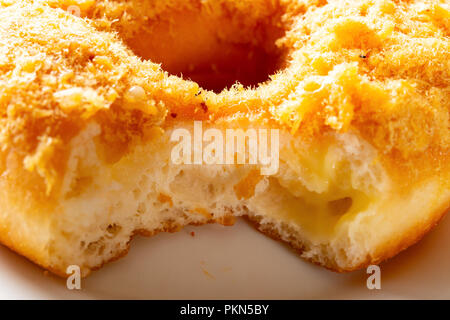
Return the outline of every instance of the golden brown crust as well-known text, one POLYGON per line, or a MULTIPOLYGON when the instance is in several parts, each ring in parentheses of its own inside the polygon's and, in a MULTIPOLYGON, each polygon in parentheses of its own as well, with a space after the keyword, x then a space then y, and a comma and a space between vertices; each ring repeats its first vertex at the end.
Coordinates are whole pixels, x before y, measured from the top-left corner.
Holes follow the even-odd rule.
MULTIPOLYGON (((450 209, 450 206, 447 200, 447 203, 445 203, 433 213, 431 215, 426 224, 421 224, 416 227, 411 229, 410 232, 403 236, 401 241, 397 243, 389 243, 389 245, 385 247, 379 248, 376 254, 369 262, 360 267, 365 267, 370 264, 377 264, 393 257, 404 250, 420 241, 425 235, 438 225, 441 220, 447 215, 450 209)), ((358 267, 354 267, 351 271, 359 269, 358 267)))
MULTIPOLYGON (((370 265, 376 265, 389 259, 395 256, 406 249, 420 241, 427 233, 437 226, 439 222, 443 219, 450 210, 450 205, 447 203, 433 213, 427 224, 421 224, 399 236, 401 242, 389 242, 377 249, 376 255, 371 256, 367 256, 365 260, 357 264, 346 267, 338 266, 334 260, 330 259, 318 259, 318 256, 306 257, 302 257, 310 262, 323 267, 331 271, 342 273, 355 271, 363 268, 367 268, 370 265)), ((301 255, 305 250, 306 242, 302 241, 301 238, 286 225, 262 224, 262 217, 257 215, 253 216, 251 215, 246 217, 259 231, 275 240, 288 244, 296 252, 301 255), (286 240, 285 235, 288 234, 290 239, 286 240)))

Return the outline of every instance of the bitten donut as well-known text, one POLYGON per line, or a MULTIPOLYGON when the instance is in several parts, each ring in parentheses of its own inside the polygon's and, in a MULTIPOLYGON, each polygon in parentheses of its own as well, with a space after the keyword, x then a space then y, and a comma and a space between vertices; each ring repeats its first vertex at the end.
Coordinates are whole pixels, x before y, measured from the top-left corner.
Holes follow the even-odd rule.
POLYGON ((54 273, 65 277, 68 265, 80 265, 84 275, 125 254, 134 234, 152 235, 162 231, 176 231, 189 224, 219 223, 231 226, 237 217, 249 218, 262 232, 290 244, 303 258, 335 271, 349 271, 381 262, 420 240, 444 215, 450 205, 450 13, 447 1, 360 0, 355 1, 295 0, 0 0, 0 242, 54 273))

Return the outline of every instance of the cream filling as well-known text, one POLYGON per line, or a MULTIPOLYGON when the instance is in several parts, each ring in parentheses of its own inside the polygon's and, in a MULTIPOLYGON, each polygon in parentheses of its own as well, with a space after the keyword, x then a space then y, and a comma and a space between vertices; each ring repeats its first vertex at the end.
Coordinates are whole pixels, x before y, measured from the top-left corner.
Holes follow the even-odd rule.
MULTIPOLYGON (((53 254, 56 261, 72 261, 89 269, 113 257, 126 248, 131 235, 136 230, 156 231, 165 223, 180 226, 192 223, 204 223, 211 219, 221 221, 228 216, 257 215, 293 226, 313 243, 328 243, 337 234, 342 221, 351 219, 368 208, 382 190, 387 190, 388 180, 381 166, 377 161, 377 155, 373 148, 354 134, 329 135, 320 141, 308 146, 285 133, 280 134, 280 167, 278 173, 272 176, 260 176, 260 167, 253 165, 179 165, 172 163, 170 155, 175 143, 170 142, 170 131, 150 142, 136 147, 115 164, 105 164, 101 159, 95 137, 101 134, 98 125, 93 123, 71 143, 73 149, 65 179, 60 209, 54 227, 64 232, 53 240, 53 254)), ((189 124, 182 127, 192 130, 189 124)))

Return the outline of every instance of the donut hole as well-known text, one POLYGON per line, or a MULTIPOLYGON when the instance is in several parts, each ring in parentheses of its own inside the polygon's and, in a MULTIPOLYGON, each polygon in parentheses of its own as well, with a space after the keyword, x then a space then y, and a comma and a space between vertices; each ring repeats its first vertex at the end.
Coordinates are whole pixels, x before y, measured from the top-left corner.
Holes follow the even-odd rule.
POLYGON ((282 22, 282 13, 279 9, 274 12, 267 10, 260 16, 253 16, 249 17, 247 13, 234 10, 221 8, 216 11, 202 7, 195 10, 181 10, 160 15, 147 21, 124 40, 138 56, 161 64, 163 69, 170 73, 196 82, 204 89, 213 91, 218 93, 236 83, 249 87, 265 82, 280 69, 284 66, 286 50, 277 44, 277 40, 283 37, 286 29, 282 22))

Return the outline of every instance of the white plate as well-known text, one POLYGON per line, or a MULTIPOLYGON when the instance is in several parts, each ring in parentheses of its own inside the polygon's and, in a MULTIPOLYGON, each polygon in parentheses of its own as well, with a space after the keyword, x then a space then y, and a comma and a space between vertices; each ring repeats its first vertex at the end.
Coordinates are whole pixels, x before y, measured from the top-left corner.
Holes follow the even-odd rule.
POLYGON ((337 274, 305 262, 285 246, 257 232, 244 221, 239 221, 233 228, 214 225, 187 228, 177 234, 161 234, 152 238, 135 238, 128 256, 101 269, 82 281, 82 291, 69 291, 65 285, 65 281, 48 274, 28 261, 5 248, 0 246, 0 298, 5 299, 219 299, 373 299, 425 298, 450 299, 450 218, 447 218, 418 244, 391 260, 381 265, 381 290, 368 290, 366 284, 368 276, 364 270, 348 274, 337 274))

